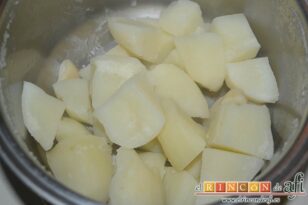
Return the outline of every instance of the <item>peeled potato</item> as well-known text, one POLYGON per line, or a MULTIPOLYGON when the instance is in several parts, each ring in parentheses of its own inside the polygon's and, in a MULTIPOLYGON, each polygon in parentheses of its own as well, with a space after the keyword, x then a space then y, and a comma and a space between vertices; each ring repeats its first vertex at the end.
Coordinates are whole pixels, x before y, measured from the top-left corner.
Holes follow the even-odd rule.
POLYGON ((79 74, 81 78, 86 80, 91 81, 95 70, 93 66, 90 63, 89 65, 81 69, 80 68, 79 74))
POLYGON ((117 151, 116 162, 117 167, 116 172, 112 179, 110 190, 110 204, 113 205, 164 205, 164 201, 163 186, 160 177, 151 171, 134 150, 130 149, 121 148, 117 151))
POLYGON ((122 47, 119 45, 116 46, 107 52, 105 55, 121 56, 124 57, 130 57, 129 53, 122 47))
POLYGON ((109 187, 113 173, 113 170, 111 154, 111 147, 107 143, 104 138, 100 138, 95 136, 88 135, 74 140, 67 140, 65 139, 59 142, 51 151, 47 152, 47 159, 50 167, 55 176, 59 181, 73 190, 92 199, 102 202, 107 202, 108 199, 109 187))
POLYGON ((145 73, 140 73, 127 81, 122 86, 112 97, 107 100, 105 104, 95 111, 95 116, 103 125, 106 130, 106 132, 112 142, 127 148, 136 148, 145 145, 154 139, 163 127, 165 120, 163 113, 154 93, 154 92, 150 86, 145 80, 145 73))
POLYGON ((108 21, 109 28, 113 36, 118 44, 122 46, 130 52, 141 59, 145 60, 152 63, 160 63, 170 52, 174 47, 173 38, 155 26, 149 24, 141 21, 123 18, 110 18, 108 21))
POLYGON ((206 134, 200 125, 195 122, 188 116, 179 109, 172 101, 164 100, 162 103, 166 119, 166 122, 164 127, 158 136, 158 139, 168 160, 176 170, 181 171, 197 157, 201 153, 204 148, 206 144, 204 140, 206 134))
POLYGON ((59 124, 65 109, 65 106, 63 102, 47 94, 41 89, 33 84, 28 82, 24 82, 23 90, 22 95, 22 110, 24 123, 26 127, 30 133, 38 143, 42 146, 44 150, 48 150, 52 147, 56 134, 59 124))
POLYGON ((65 117, 61 120, 61 121, 58 127, 57 133, 56 137, 57 141, 61 141, 65 139, 74 139, 79 136, 91 135, 90 134, 90 133, 85 126, 73 119, 72 119, 65 117))
POLYGON ((256 57, 257 54, 260 48, 260 45, 257 40, 246 18, 243 14, 233 14, 235 15, 230 15, 218 17, 213 20, 211 26, 211 30, 215 32, 221 36, 224 42, 225 48, 225 57, 227 62, 236 62, 249 59, 256 57))
POLYGON ((161 96, 165 98, 169 98, 173 100, 186 114, 192 117, 206 118, 210 116, 209 115, 208 106, 206 100, 198 86, 194 82, 185 72, 181 70, 177 67, 171 64, 160 64, 150 71, 148 74, 150 81, 153 85, 156 92, 161 96))
POLYGON ((120 87, 124 82, 136 74, 147 69, 145 67, 137 58, 128 57, 107 55, 108 56, 99 56, 92 59, 91 63, 95 68, 95 70, 92 81, 92 104, 94 109, 98 108, 105 103, 107 99, 113 95, 120 87))
POLYGON ((185 171, 186 171, 198 181, 200 180, 201 167, 202 163, 202 156, 201 154, 191 162, 185 169, 185 171))
POLYGON ((212 91, 218 91, 222 86, 224 81, 225 75, 224 60, 224 56, 223 43, 221 38, 217 34, 211 33, 204 33, 181 37, 177 37, 175 40, 176 48, 180 56, 183 60, 185 65, 185 69, 192 79, 199 83, 202 86, 212 91))
POLYGON ((181 69, 184 70, 185 68, 184 62, 183 61, 180 57, 176 49, 174 49, 174 51, 173 49, 165 59, 163 62, 163 63, 167 64, 171 64, 175 65, 181 69))
POLYGON ((151 152, 158 153, 163 153, 162 147, 161 146, 158 140, 156 139, 153 140, 146 144, 140 147, 140 150, 151 152))
POLYGON ((83 79, 72 79, 68 80, 65 80, 56 82, 53 86, 56 96, 64 101, 68 115, 73 118, 82 122, 90 124, 92 123, 92 111, 91 109, 89 89, 88 81, 83 79))
POLYGON ((58 77, 58 81, 70 79, 74 79, 79 78, 79 74, 78 70, 74 64, 69 60, 64 60, 61 64, 59 70, 58 77))
POLYGON ((199 34, 205 33, 207 32, 211 32, 211 24, 209 23, 203 23, 201 24, 200 24, 198 28, 194 31, 194 33, 199 34))
POLYGON ((189 173, 185 171, 178 172, 173 168, 169 167, 166 169, 166 173, 163 180, 166 199, 166 205, 193 205, 195 204, 196 196, 194 195, 195 189, 196 185, 197 187, 197 182, 189 173))
POLYGON ((271 68, 268 58, 259 58, 245 61, 237 63, 231 63, 226 65, 227 71, 227 84, 229 87, 241 90, 248 98, 254 101, 261 103, 274 103, 278 100, 279 96, 278 88, 276 80, 271 68))
POLYGON ((189 34, 196 30, 196 29, 202 22, 202 12, 199 5, 196 3, 192 1, 186 0, 179 0, 170 4, 166 9, 161 12, 160 19, 159 23, 164 30, 169 33, 176 36, 180 36, 189 34))
MULTIPOLYGON (((202 156, 201 183, 204 181, 250 181, 259 171, 264 165, 264 161, 258 158, 237 153, 220 150, 210 148, 206 148, 203 152, 202 156)), ((209 204, 219 200, 225 196, 198 196, 196 204, 199 205, 209 204)))
POLYGON ((211 120, 208 135, 208 144, 213 147, 217 147, 256 156, 263 159, 270 160, 272 157, 274 149, 273 142, 273 138, 271 130, 271 125, 270 116, 268 108, 264 105, 245 104, 227 103, 219 107, 219 110, 211 120))
POLYGON ((138 154, 143 161, 154 173, 162 178, 164 177, 165 173, 165 167, 166 159, 164 155, 160 153, 146 152, 138 154))

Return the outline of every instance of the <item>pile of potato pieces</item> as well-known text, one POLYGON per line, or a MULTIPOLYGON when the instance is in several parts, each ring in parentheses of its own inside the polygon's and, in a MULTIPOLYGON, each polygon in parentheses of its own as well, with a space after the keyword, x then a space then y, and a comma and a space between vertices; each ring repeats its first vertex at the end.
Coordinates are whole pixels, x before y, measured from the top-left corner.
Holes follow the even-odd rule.
POLYGON ((245 16, 240 14, 217 17, 210 23, 204 23, 199 5, 189 0, 179 0, 170 4, 161 14, 160 19, 130 19, 122 17, 109 17, 108 24, 111 32, 118 45, 105 54, 91 59, 91 63, 79 71, 70 60, 63 61, 60 67, 58 80, 53 86, 56 98, 49 95, 32 83, 24 82, 22 97, 22 108, 25 125, 30 133, 46 152, 48 164, 56 178, 62 183, 77 192, 100 202, 108 202, 113 205, 133 204, 138 205, 182 205, 205 204, 217 200, 217 197, 194 197, 194 187, 204 180, 216 181, 232 180, 247 181, 253 179, 263 166, 265 160, 271 160, 274 151, 270 115, 265 103, 276 103, 279 95, 276 81, 267 58, 255 58, 260 48, 259 44, 245 16), (225 82, 231 90, 209 109, 202 88, 217 93, 225 82), (117 145, 115 161, 112 154, 113 143, 117 145), (196 123, 195 118, 204 120, 203 125, 196 123))

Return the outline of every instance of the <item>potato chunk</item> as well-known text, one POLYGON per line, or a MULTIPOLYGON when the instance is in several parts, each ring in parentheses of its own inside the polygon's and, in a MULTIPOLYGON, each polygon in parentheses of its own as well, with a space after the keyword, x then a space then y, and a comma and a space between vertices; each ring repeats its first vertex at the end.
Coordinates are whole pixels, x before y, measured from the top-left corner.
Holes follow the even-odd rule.
POLYGON ((163 187, 162 182, 159 176, 153 173, 141 159, 135 151, 130 149, 120 148, 118 151, 116 158, 116 165, 117 167, 116 172, 112 180, 110 190, 110 204, 113 205, 164 205, 164 200, 163 187))
MULTIPOLYGON (((202 157, 201 182, 206 181, 251 181, 264 165, 264 161, 258 158, 237 153, 220 150, 210 148, 206 148, 203 152, 202 157)), ((209 204, 219 200, 225 196, 198 196, 196 204, 199 205, 209 204)))
POLYGON ((197 182, 189 173, 185 171, 178 172, 173 168, 169 167, 166 169, 166 173, 164 179, 164 186, 166 198, 166 205, 193 205, 195 204, 196 196, 194 195, 195 189, 196 185, 197 187, 197 182))
POLYGON ((124 57, 130 57, 129 53, 121 46, 120 45, 116 45, 115 47, 108 51, 105 55, 121 56, 124 57))
POLYGON ((105 139, 90 135, 85 136, 74 140, 69 140, 65 139, 59 142, 51 151, 47 152, 47 158, 49 166, 57 179, 62 183, 73 190, 89 198, 103 202, 107 202, 108 198, 109 188, 113 172, 111 153, 111 147, 107 143, 105 139))
POLYGON ((204 33, 181 37, 177 37, 175 40, 176 48, 180 56, 183 60, 185 65, 185 69, 192 78, 194 80, 204 87, 212 91, 218 91, 222 86, 224 81, 225 75, 224 60, 224 56, 223 43, 221 38, 217 34, 211 33, 204 33))
POLYGON ((271 68, 269 62, 268 58, 256 58, 258 59, 249 60, 237 63, 231 63, 226 65, 227 71, 227 85, 231 88, 239 89, 250 99, 257 102, 262 103, 274 103, 278 100, 279 96, 278 88, 276 80, 271 68))
POLYGON ((218 17, 213 20, 211 25, 211 29, 222 37, 225 47, 225 57, 227 62, 236 62, 249 59, 256 57, 257 54, 260 48, 260 45, 257 40, 246 18, 243 14, 233 14, 235 15, 230 15, 218 17))
POLYGON ((185 70, 185 66, 183 61, 180 57, 177 50, 175 49, 173 50, 172 50, 164 60, 163 63, 166 64, 171 64, 175 65, 180 68, 180 69, 185 70))
POLYGON ((64 60, 61 64, 59 70, 58 77, 58 81, 70 79, 74 79, 79 78, 79 74, 78 70, 71 60, 64 60))
POLYGON ((209 115, 208 106, 206 100, 198 86, 194 82, 186 73, 174 65, 170 64, 160 64, 150 71, 148 76, 150 81, 153 85, 155 90, 161 97, 173 99, 181 109, 188 115, 192 117, 206 118, 210 116, 209 115))
POLYGON ((83 79, 68 79, 70 80, 65 80, 56 82, 53 86, 56 96, 64 101, 68 115, 73 118, 82 122, 90 124, 92 123, 92 110, 90 102, 90 98, 88 81, 83 79))
POLYGON ((145 73, 140 73, 127 81, 122 86, 112 97, 107 100, 105 104, 95 111, 95 115, 105 128, 107 134, 112 142, 127 148, 135 148, 146 144, 155 138, 162 128, 164 124, 165 120, 163 113, 152 88, 145 80, 145 73))
POLYGON ((235 151, 259 157, 260 158, 270 160, 272 157, 274 149, 273 144, 273 138, 271 130, 271 124, 269 110, 265 105, 243 104, 228 103, 221 106, 215 116, 210 123, 208 144, 213 147, 217 147, 235 151))
POLYGON ((108 21, 109 28, 111 32, 117 43, 139 58, 152 63, 160 63, 170 52, 174 47, 173 38, 167 34, 156 27, 147 23, 141 21, 123 18, 110 18, 108 21))
POLYGON ((147 69, 145 67, 137 58, 118 56, 114 56, 99 56, 91 60, 91 64, 95 67, 95 70, 92 81, 92 104, 94 109, 96 109, 106 102, 106 100, 114 94, 120 87, 124 82, 136 74, 147 69))
POLYGON ((59 124, 65 109, 65 106, 63 102, 47 94, 41 89, 33 84, 28 82, 24 82, 23 90, 22 95, 22 107, 23 119, 26 127, 30 133, 33 138, 42 146, 44 150, 48 150, 52 147, 56 134, 59 124))
POLYGON ((191 119, 191 118, 181 111, 172 101, 164 100, 162 103, 166 118, 166 123, 162 131, 158 134, 158 139, 162 147, 165 154, 172 165, 176 170, 181 171, 202 152, 206 144, 204 140, 206 134, 202 127, 191 119))
POLYGON ((160 153, 146 152, 138 154, 140 157, 148 167, 149 168, 157 175, 163 178, 165 174, 165 167, 166 159, 164 155, 160 153))
POLYGON ((91 134, 87 128, 83 125, 75 120, 70 118, 64 117, 61 121, 58 128, 56 137, 57 141, 61 141, 65 139, 74 139, 79 136, 89 135, 91 134))
POLYGON ((186 171, 191 175, 198 181, 200 180, 201 167, 202 163, 202 156, 201 154, 191 162, 185 169, 185 171, 186 171))
POLYGON ((159 153, 163 153, 162 147, 161 146, 157 138, 155 138, 155 139, 144 145, 139 148, 140 150, 150 152, 159 153))
POLYGON ((173 35, 178 36, 186 35, 191 33, 195 31, 198 26, 203 22, 202 16, 202 12, 199 5, 196 3, 192 1, 186 0, 179 0, 170 4, 166 9, 161 12, 160 20, 159 22, 162 28, 167 32, 173 35))

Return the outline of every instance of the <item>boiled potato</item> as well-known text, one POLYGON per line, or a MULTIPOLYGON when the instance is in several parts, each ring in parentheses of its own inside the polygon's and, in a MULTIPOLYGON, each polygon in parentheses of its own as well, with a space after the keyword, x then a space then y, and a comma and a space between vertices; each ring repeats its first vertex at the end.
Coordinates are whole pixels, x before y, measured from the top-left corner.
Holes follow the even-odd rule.
POLYGON ((165 118, 162 110, 152 88, 145 79, 145 73, 140 73, 133 77, 123 84, 121 88, 110 98, 106 102, 105 104, 95 111, 95 116, 103 125, 106 130, 106 132, 112 142, 127 148, 136 148, 144 145, 153 140, 161 130, 165 122, 165 118))
POLYGON ((93 66, 90 63, 89 65, 81 69, 80 68, 79 74, 81 78, 86 80, 91 81, 95 70, 93 66))
POLYGON ((119 45, 116 46, 107 52, 105 55, 121 56, 124 57, 130 57, 130 55, 124 48, 119 45))
POLYGON ((268 108, 264 105, 244 104, 228 103, 220 106, 219 110, 216 114, 217 116, 213 117, 210 126, 208 133, 208 144, 213 147, 218 147, 259 157, 259 158, 269 160, 272 158, 274 149, 273 142, 273 138, 271 130, 271 122, 268 108))
POLYGON ((123 18, 110 18, 108 21, 109 28, 114 38, 118 44, 122 46, 130 52, 141 59, 145 60, 152 63, 160 63, 170 52, 174 47, 173 38, 158 28, 147 23, 141 22, 141 21, 123 18))
POLYGON ((227 75, 227 85, 231 88, 239 89, 250 99, 259 103, 274 103, 278 100, 279 96, 278 88, 276 80, 271 68, 268 58, 264 57, 265 58, 259 58, 245 61, 237 63, 231 63, 226 65, 227 75))
POLYGON ((203 21, 202 16, 202 12, 199 5, 196 3, 192 1, 186 0, 179 0, 172 3, 164 10, 161 13, 159 22, 162 28, 162 29, 171 34, 177 36, 181 36, 189 34, 196 30, 196 29, 203 21))
POLYGON ((139 154, 140 157, 143 161, 154 173, 162 178, 164 177, 165 173, 165 167, 166 159, 164 155, 160 153, 146 152, 144 152, 139 154))
POLYGON ((74 79, 79 78, 79 72, 78 70, 71 60, 64 60, 61 64, 59 70, 58 77, 58 81, 70 79, 74 79))
POLYGON ((224 42, 225 48, 225 57, 227 62, 236 62, 249 59, 256 57, 257 54, 260 48, 260 45, 257 40, 246 18, 243 14, 235 14, 233 15, 221 16, 214 19, 211 25, 211 30, 215 32, 221 36, 224 42))
POLYGON ((84 136, 89 135, 91 134, 89 130, 83 125, 77 121, 76 120, 65 117, 61 120, 61 121, 58 127, 57 133, 56 137, 57 141, 61 141, 65 139, 74 139, 79 136, 84 136))
POLYGON ((176 48, 179 54, 181 59, 183 59, 185 65, 185 69, 192 79, 199 83, 202 86, 212 91, 218 91, 222 86, 224 81, 225 75, 224 60, 224 56, 223 43, 221 38, 217 34, 211 33, 203 33, 182 37, 177 37, 175 40, 176 48))
POLYGON ((150 81, 153 85, 156 92, 161 96, 165 98, 169 98, 173 100, 186 114, 192 117, 208 118, 209 116, 208 106, 206 100, 198 86, 194 82, 186 73, 174 65, 170 64, 160 64, 150 71, 148 76, 150 81))
MULTIPOLYGON (((202 156, 201 183, 204 181, 248 181, 252 180, 255 175, 260 171, 264 164, 263 160, 258 158, 241 154, 220 150, 210 148, 206 148, 203 152, 202 156)), ((202 205, 212 203, 219 200, 225 196, 198 196, 196 205, 202 205)))
POLYGON ((65 139, 59 142, 51 151, 47 152, 47 157, 48 163, 55 177, 62 183, 73 190, 90 198, 102 202, 107 202, 110 184, 113 173, 113 168, 111 154, 111 148, 107 143, 105 139, 90 135, 74 140, 65 139))
POLYGON ((166 168, 166 173, 163 180, 165 193, 166 203, 164 204, 169 205, 193 205, 195 204, 196 196, 194 195, 195 189, 196 185, 197 187, 197 182, 189 173, 185 171, 177 172, 174 168, 170 167, 166 168))
POLYGON ((41 89, 35 85, 28 82, 24 82, 22 94, 22 111, 24 123, 33 138, 41 145, 44 150, 49 150, 53 145, 54 140, 56 136, 57 129, 65 109, 65 106, 63 102, 47 94, 41 89))
POLYGON ((98 56, 91 60, 91 64, 95 67, 95 70, 92 81, 92 104, 94 109, 98 108, 106 102, 106 100, 114 94, 126 80, 138 73, 146 70, 145 66, 137 59, 130 57, 116 56, 98 56))
POLYGON ((202 163, 202 156, 201 154, 191 162, 185 169, 185 171, 186 171, 198 181, 200 180, 201 167, 202 163))
POLYGON ((112 179, 110 190, 110 204, 113 205, 164 205, 164 201, 163 186, 160 177, 150 170, 147 166, 133 149, 120 148, 117 152, 116 161, 116 165, 117 167, 116 172, 112 179))
POLYGON ((183 60, 180 58, 178 53, 176 49, 175 49, 173 50, 172 50, 164 60, 163 63, 166 64, 173 64, 177 66, 179 68, 183 70, 185 69, 185 66, 183 60))
POLYGON ((141 150, 149 152, 159 153, 163 153, 163 151, 161 146, 158 140, 155 137, 155 139, 144 145, 139 148, 141 150))
POLYGON ((204 148, 206 144, 204 140, 206 134, 200 125, 195 122, 188 116, 177 107, 176 104, 171 101, 167 100, 163 100, 162 103, 166 119, 166 122, 164 127, 158 136, 158 139, 168 160, 177 171, 181 171, 197 157, 201 153, 204 148))
POLYGON ((68 115, 73 118, 82 122, 90 124, 92 123, 92 110, 90 100, 89 88, 88 81, 83 79, 68 79, 70 80, 65 80, 56 82, 53 86, 56 96, 64 101, 68 115))
POLYGON ((211 24, 209 23, 203 23, 200 25, 199 26, 194 32, 194 33, 199 34, 205 33, 208 32, 212 31, 211 30, 211 24))

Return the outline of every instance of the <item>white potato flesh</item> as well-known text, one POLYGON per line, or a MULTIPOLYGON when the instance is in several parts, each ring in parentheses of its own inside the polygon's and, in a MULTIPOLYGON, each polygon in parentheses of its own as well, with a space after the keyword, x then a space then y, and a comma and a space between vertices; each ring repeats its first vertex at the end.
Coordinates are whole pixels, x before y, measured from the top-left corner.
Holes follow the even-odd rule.
POLYGON ((105 129, 107 134, 112 142, 127 148, 136 148, 145 145, 154 139, 163 127, 165 120, 163 112, 152 88, 145 80, 145 73, 140 73, 127 81, 122 86, 112 97, 107 100, 105 104, 95 111, 96 118, 101 122, 105 129))
POLYGON ((105 55, 121 56, 124 57, 130 57, 130 55, 122 46, 118 45, 115 46, 115 47, 108 51, 105 55))
POLYGON ((137 18, 136 21, 152 26, 158 28, 160 28, 159 21, 159 19, 158 18, 154 18, 147 17, 143 18, 137 18))
MULTIPOLYGON (((202 156, 201 183, 204 181, 251 181, 264 165, 264 160, 251 156, 220 150, 210 148, 206 148, 203 152, 202 156)), ((214 197, 206 196, 198 196, 197 199, 196 205, 200 205, 209 204, 219 200, 225 196, 212 196, 214 197)))
POLYGON ((95 110, 105 103, 107 99, 113 95, 120 87, 124 82, 136 74, 147 69, 145 67, 137 58, 118 56, 98 56, 91 60, 91 63, 95 70, 92 81, 92 93, 91 91, 92 99, 92 105, 95 110))
POLYGON ((166 205, 193 205, 195 204, 196 196, 194 195, 195 191, 195 187, 197 186, 197 181, 189 173, 185 171, 177 172, 174 168, 170 167, 166 168, 166 173, 163 180, 165 193, 166 202, 166 205))
POLYGON ((207 33, 205 32, 210 32, 211 30, 211 24, 209 23, 204 23, 200 24, 198 28, 194 31, 194 33, 198 34, 207 33))
POLYGON ((200 180, 201 167, 202 163, 202 156, 201 154, 191 162, 185 169, 185 171, 186 171, 191 175, 198 181, 200 180))
POLYGON ((81 69, 80 68, 79 74, 81 78, 86 80, 91 81, 95 70, 93 66, 90 63, 89 65, 81 69))
POLYGON ((160 153, 146 152, 144 152, 139 154, 140 157, 144 162, 154 173, 162 178, 164 177, 165 173, 165 167, 166 159, 164 155, 160 153))
POLYGON ((184 70, 185 68, 184 62, 183 61, 180 57, 176 49, 174 49, 174 51, 173 49, 165 59, 163 62, 163 63, 168 64, 172 64, 177 66, 181 69, 184 70))
POLYGON ((225 78, 224 57, 224 52, 222 39, 216 34, 212 33, 204 33, 202 34, 196 34, 188 36, 182 37, 177 37, 175 40, 176 48, 180 56, 183 60, 185 65, 185 69, 192 79, 197 82, 202 86, 212 91, 218 91, 222 86, 225 78))
POLYGON ((236 62, 249 59, 255 58, 260 48, 260 45, 249 24, 244 14, 235 14, 233 15, 228 15, 215 18, 212 22, 211 26, 211 30, 215 32, 221 36, 224 42, 225 48, 225 54, 226 62, 236 62))
POLYGON ((173 38, 169 35, 158 28, 147 23, 136 20, 129 19, 123 18, 110 18, 108 21, 109 28, 113 36, 117 43, 139 58, 152 63, 160 63, 170 52, 174 47, 173 38))
POLYGON ((57 131, 60 121, 65 110, 65 106, 63 102, 47 94, 40 88, 33 84, 28 82, 24 82, 22 94, 22 108, 23 120, 26 127, 31 135, 42 147, 45 151, 50 149, 53 145, 54 140, 56 136, 57 131))
POLYGON ((245 61, 236 63, 231 63, 226 65, 227 74, 227 78, 226 80, 227 84, 230 88, 234 88, 240 90, 250 99, 259 103, 275 103, 279 98, 279 93, 277 83, 275 77, 273 73, 267 57, 259 58, 245 61))
POLYGON ((59 69, 58 77, 58 81, 70 79, 74 79, 79 78, 79 72, 75 65, 74 65, 72 61, 67 59, 62 62, 59 69))
POLYGON ((58 127, 57 133, 56 137, 57 141, 61 141, 67 139, 74 139, 79 136, 91 135, 89 134, 91 134, 87 128, 76 120, 70 118, 64 117, 61 121, 58 127))
POLYGON ((65 80, 56 82, 53 86, 56 96, 64 101, 66 108, 66 110, 69 116, 77 120, 88 124, 92 124, 92 110, 90 101, 89 86, 88 81, 83 79, 68 79, 70 80, 65 80))
POLYGON ((162 103, 166 119, 166 122, 164 127, 158 136, 158 139, 168 160, 177 171, 181 171, 188 165, 201 153, 204 148, 206 144, 204 139, 206 134, 202 127, 191 119, 191 118, 179 109, 176 104, 171 101, 167 100, 163 100, 162 103))
POLYGON ((202 16, 202 12, 199 5, 196 3, 192 1, 186 0, 179 0, 172 3, 164 10, 161 13, 159 22, 163 30, 175 36, 181 36, 189 34, 195 31, 198 26, 203 22, 202 16))
POLYGON ((111 148, 107 143, 105 139, 90 135, 74 140, 67 140, 65 139, 59 142, 51 151, 47 152, 47 159, 50 167, 56 178, 62 183, 73 190, 89 198, 102 202, 107 202, 109 193, 109 188, 113 172, 111 148))
POLYGON ((271 122, 268 108, 264 105, 244 104, 228 103, 220 106, 218 111, 210 123, 210 126, 208 134, 209 139, 208 144, 213 147, 217 147, 247 154, 258 157, 262 159, 270 160, 272 158, 274 149, 273 142, 273 138, 271 130, 271 122))
POLYGON ((163 187, 162 182, 159 176, 153 173, 147 166, 133 149, 120 148, 117 152, 116 161, 116 165, 117 167, 115 175, 113 176, 110 188, 110 204, 113 205, 164 205, 164 198, 163 187))
POLYGON ((191 117, 208 118, 209 114, 208 105, 205 98, 200 89, 192 79, 183 71, 176 66, 171 64, 160 64, 150 71, 148 73, 148 77, 150 81, 153 85, 155 90, 158 95, 164 98, 169 98, 173 100, 185 113, 191 117))
POLYGON ((139 148, 141 150, 149 152, 159 153, 163 153, 162 147, 161 146, 158 140, 158 139, 155 138, 155 139, 144 145, 139 148))

